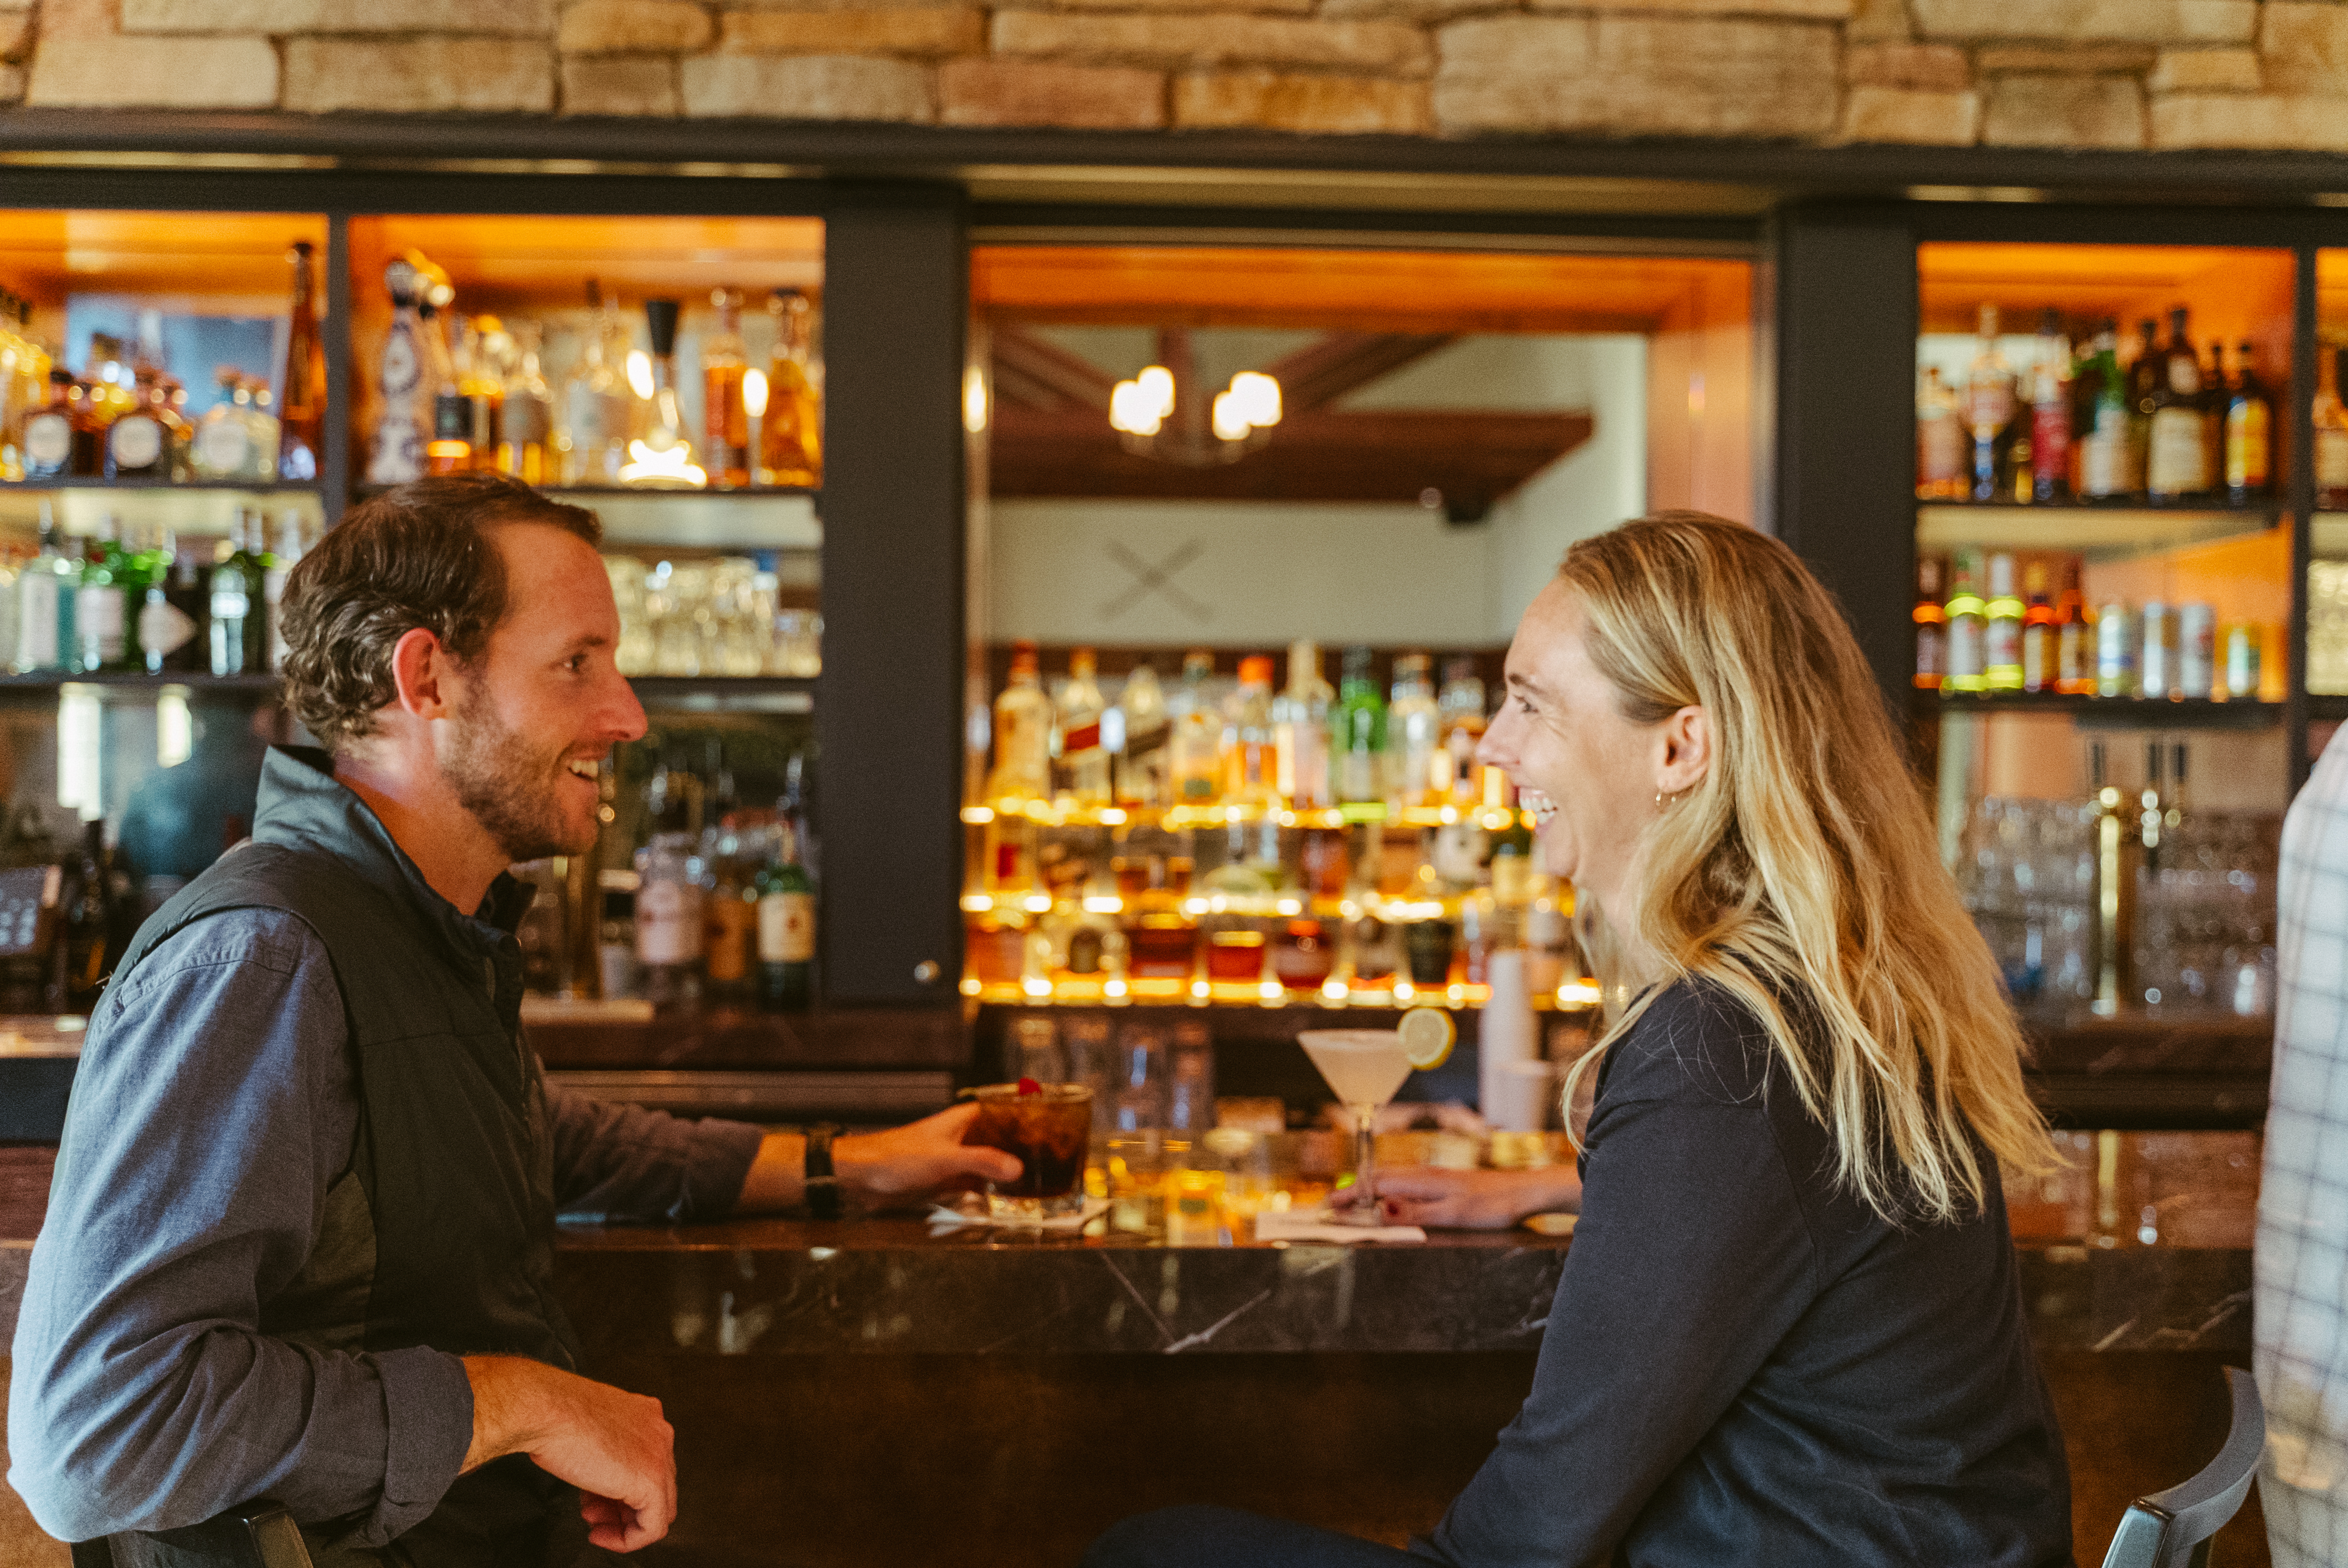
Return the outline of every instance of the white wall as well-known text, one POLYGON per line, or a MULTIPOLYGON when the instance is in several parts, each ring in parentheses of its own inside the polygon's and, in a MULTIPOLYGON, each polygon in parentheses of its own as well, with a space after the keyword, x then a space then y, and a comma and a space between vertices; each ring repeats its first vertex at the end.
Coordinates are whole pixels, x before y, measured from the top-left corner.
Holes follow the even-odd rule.
MULTIPOLYGON (((1470 337, 1427 356, 1340 402, 1340 408, 1590 409, 1592 439, 1539 474, 1480 525, 1454 528, 1438 515, 1407 505, 1029 499, 992 502, 992 638, 1045 641, 1277 646, 1302 636, 1327 642, 1502 643, 1570 541, 1642 513, 1645 497, 1645 340, 1636 335, 1470 337), (1138 575, 1118 551, 1151 568, 1179 555, 1188 558, 1168 575, 1174 595, 1157 589, 1134 594, 1138 575)), ((1079 335, 1054 331, 1066 347, 1079 335)))

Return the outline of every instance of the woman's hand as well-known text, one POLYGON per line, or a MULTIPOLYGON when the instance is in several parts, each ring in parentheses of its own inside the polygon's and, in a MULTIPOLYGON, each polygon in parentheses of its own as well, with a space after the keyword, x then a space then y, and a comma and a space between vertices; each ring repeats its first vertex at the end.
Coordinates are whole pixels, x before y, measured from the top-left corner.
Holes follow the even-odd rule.
POLYGON ((1581 1183, 1573 1165, 1519 1170, 1458 1170, 1415 1167, 1378 1172, 1374 1179, 1382 1219, 1388 1223, 1437 1228, 1505 1229, 1530 1214, 1556 1211, 1579 1212, 1581 1183))

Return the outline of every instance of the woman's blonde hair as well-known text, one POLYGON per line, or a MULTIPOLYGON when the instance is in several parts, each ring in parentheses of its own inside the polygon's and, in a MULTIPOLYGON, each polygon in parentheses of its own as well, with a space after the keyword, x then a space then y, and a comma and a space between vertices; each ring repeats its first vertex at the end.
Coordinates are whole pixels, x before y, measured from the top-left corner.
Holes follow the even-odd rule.
MULTIPOLYGON (((1559 573, 1583 610, 1587 652, 1632 723, 1651 725, 1690 705, 1707 714, 1712 756, 1705 778, 1660 814, 1648 832, 1630 908, 1604 914, 1659 963, 1658 979, 1714 981, 1756 1014, 1805 1108, 1832 1133, 1838 1182, 1894 1223, 1954 1221, 1982 1210, 1990 1187, 1981 1149, 2023 1172, 2051 1169, 2057 1157, 2021 1074, 2026 1047, 1990 955, 1938 857, 1936 835, 1870 671, 1834 600, 1782 542, 1715 516, 1673 510, 1638 519, 1571 546, 1559 573)), ((1601 1042, 1617 1040, 1645 1009, 1645 999, 1624 1012, 1601 1042)))

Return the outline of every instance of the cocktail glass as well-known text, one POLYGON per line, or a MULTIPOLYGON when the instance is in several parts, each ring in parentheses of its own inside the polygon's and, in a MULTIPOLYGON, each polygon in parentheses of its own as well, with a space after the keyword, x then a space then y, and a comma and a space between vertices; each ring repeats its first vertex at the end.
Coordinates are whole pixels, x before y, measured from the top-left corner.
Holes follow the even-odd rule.
POLYGON ((1377 1114, 1393 1099, 1414 1068, 1400 1034, 1393 1030, 1341 1030, 1300 1031, 1299 1040, 1327 1084, 1352 1114, 1355 1122, 1357 1146, 1354 1188, 1356 1199, 1351 1206, 1333 1209, 1332 1217, 1338 1223, 1375 1226, 1382 1223, 1375 1195, 1375 1130, 1377 1114))
POLYGON ((996 1221, 1034 1225, 1045 1219, 1080 1213, 1086 1201, 1082 1183, 1091 1129, 1092 1091, 1083 1083, 1036 1084, 1031 1079, 1021 1083, 987 1085, 969 1091, 980 1109, 964 1135, 964 1143, 1004 1150, 1022 1161, 1022 1173, 1008 1183, 988 1183, 989 1214, 996 1221))

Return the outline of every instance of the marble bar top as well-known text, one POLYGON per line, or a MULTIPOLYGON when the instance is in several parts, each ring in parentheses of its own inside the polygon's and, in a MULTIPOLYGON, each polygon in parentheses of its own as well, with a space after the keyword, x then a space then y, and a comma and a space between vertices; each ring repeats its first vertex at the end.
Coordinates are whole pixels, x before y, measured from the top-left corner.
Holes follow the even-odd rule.
MULTIPOLYGON (((819 1222, 776 1218, 667 1229, 565 1229, 556 1258, 560 1290, 591 1357, 652 1353, 752 1357, 859 1354, 1156 1354, 1523 1351, 1537 1348, 1550 1324, 1550 1307, 1570 1243, 1525 1232, 1433 1232, 1425 1245, 1253 1244, 1178 1247, 1119 1234, 1045 1236, 963 1228, 937 1235, 918 1219, 889 1218, 819 1222)), ((2188 1349, 2249 1356, 2250 1258, 2249 1248, 2060 1245, 2021 1246, 2022 1287, 2042 1350, 2188 1349)))

